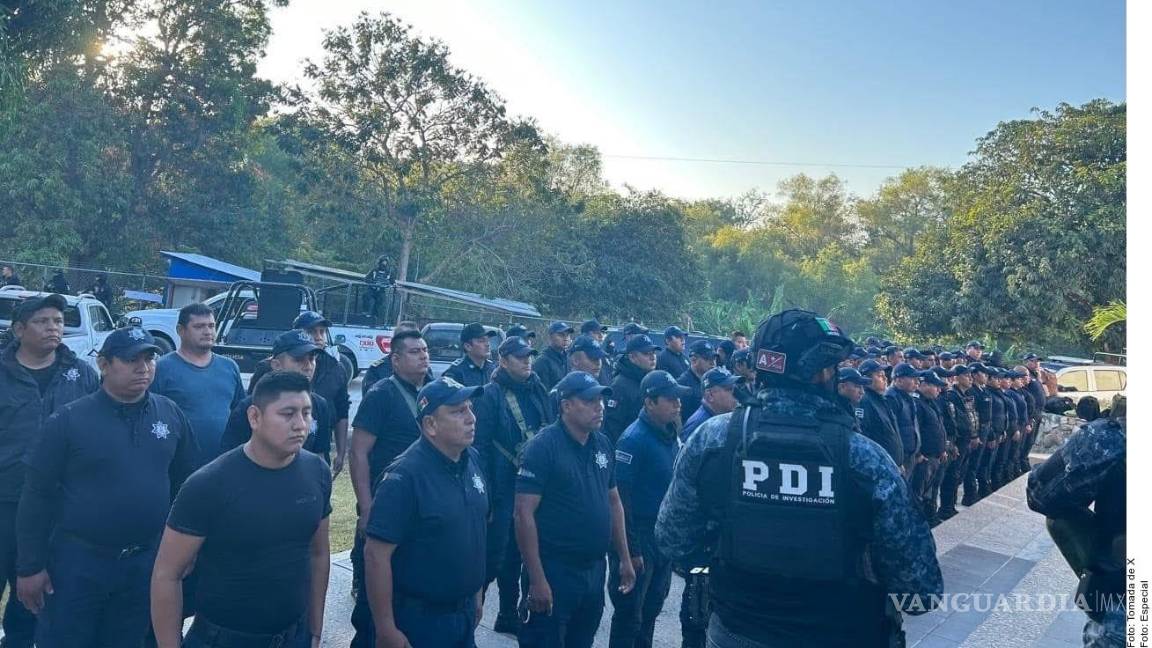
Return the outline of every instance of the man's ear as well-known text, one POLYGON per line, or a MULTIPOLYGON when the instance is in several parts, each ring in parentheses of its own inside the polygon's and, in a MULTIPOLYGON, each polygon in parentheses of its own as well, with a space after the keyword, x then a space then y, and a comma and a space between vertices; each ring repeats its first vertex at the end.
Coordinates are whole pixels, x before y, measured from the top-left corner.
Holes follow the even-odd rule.
POLYGON ((260 425, 261 419, 263 412, 254 404, 248 407, 246 413, 247 419, 250 427, 254 429, 260 425))

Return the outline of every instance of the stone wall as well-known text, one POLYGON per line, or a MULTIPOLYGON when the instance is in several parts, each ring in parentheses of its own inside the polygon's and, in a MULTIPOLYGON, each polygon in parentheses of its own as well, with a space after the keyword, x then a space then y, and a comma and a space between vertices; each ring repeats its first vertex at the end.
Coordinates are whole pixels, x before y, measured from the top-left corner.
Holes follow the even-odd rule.
POLYGON ((1050 454, 1063 445, 1071 434, 1084 424, 1083 420, 1077 418, 1048 413, 1043 413, 1040 432, 1031 451, 1035 453, 1050 454))

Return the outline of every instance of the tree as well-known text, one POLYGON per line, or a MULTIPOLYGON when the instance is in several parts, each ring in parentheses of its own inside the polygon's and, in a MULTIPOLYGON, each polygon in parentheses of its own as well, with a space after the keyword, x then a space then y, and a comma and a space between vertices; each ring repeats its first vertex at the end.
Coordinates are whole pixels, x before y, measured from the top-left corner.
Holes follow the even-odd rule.
POLYGON ((867 238, 867 250, 874 270, 881 272, 894 267, 900 260, 914 255, 921 237, 927 230, 944 222, 951 213, 949 186, 952 175, 946 170, 933 167, 920 167, 905 171, 895 178, 891 178, 884 182, 873 197, 856 201, 856 212, 867 238))

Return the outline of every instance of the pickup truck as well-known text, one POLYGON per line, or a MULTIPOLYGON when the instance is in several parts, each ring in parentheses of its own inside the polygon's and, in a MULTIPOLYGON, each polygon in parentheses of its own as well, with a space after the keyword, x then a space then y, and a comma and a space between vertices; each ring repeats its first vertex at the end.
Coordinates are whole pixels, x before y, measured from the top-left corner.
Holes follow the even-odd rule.
MULTIPOLYGON (((345 327, 334 325, 329 329, 330 337, 342 363, 349 376, 353 377, 389 352, 392 333, 392 328, 345 327)), ((176 330, 179 309, 146 309, 124 313, 124 318, 140 318, 144 329, 150 332, 165 352, 175 349, 178 344, 178 337, 176 330)), ((227 295, 227 291, 207 299, 204 303, 215 312, 219 323, 219 312, 227 295)), ((245 297, 252 298, 250 291, 245 297)))
MULTIPOLYGON (((115 328, 113 320, 105 306, 92 295, 82 294, 78 296, 65 296, 67 306, 64 315, 65 330, 62 342, 79 356, 96 367, 96 353, 102 345, 105 339, 115 328)), ((3 333, 0 338, 6 340, 12 324, 12 316, 19 303, 28 298, 47 295, 48 293, 26 290, 18 286, 6 286, 0 289, 0 329, 3 333)))

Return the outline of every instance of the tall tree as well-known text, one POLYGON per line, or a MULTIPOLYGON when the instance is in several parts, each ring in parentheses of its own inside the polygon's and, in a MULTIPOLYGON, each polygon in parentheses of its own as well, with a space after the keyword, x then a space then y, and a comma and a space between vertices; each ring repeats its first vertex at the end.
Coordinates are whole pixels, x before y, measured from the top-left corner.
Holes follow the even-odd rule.
POLYGON ((867 237, 867 250, 874 270, 882 272, 895 266, 900 260, 914 255, 921 237, 927 230, 945 221, 951 213, 949 186, 952 174, 944 169, 933 167, 920 167, 906 170, 897 177, 886 180, 872 197, 856 201, 857 215, 867 237))

